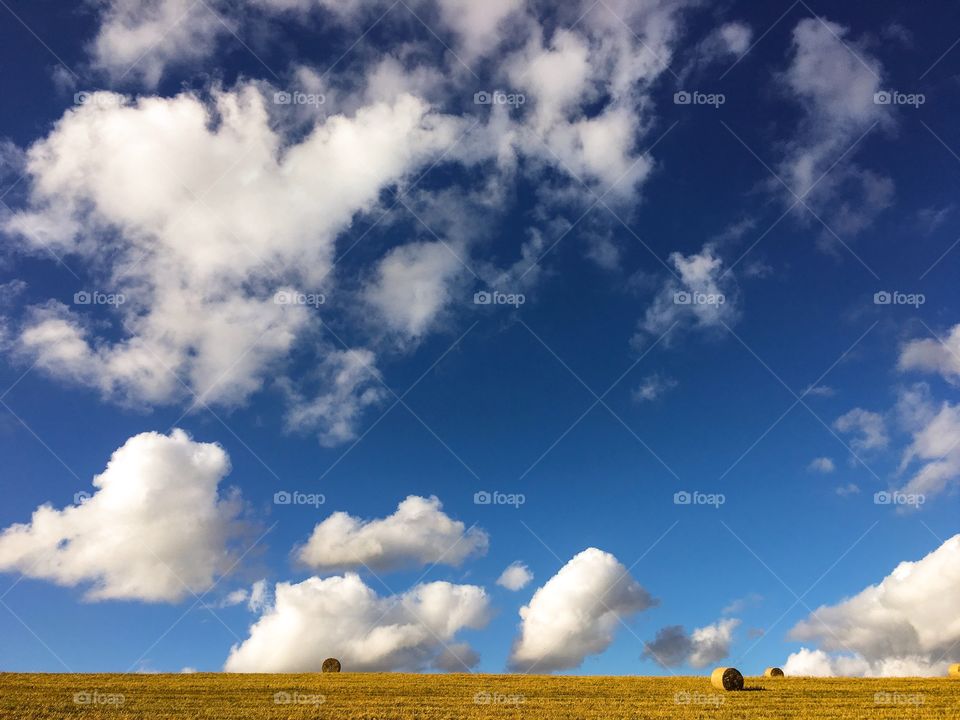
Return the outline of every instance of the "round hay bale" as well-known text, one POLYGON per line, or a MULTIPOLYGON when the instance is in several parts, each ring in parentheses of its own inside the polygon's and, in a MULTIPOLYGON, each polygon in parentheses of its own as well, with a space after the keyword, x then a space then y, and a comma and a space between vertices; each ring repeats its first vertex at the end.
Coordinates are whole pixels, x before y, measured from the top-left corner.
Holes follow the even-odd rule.
POLYGON ((335 658, 328 658, 323 661, 321 669, 323 673, 339 673, 341 670, 341 662, 335 658))
POLYGON ((741 673, 735 668, 718 667, 711 673, 711 683, 715 688, 726 691, 739 691, 743 689, 744 685, 744 679, 741 673))
POLYGON ((769 678, 778 677, 784 677, 784 673, 782 669, 777 667, 767 667, 764 672, 764 676, 769 678))
POLYGON ((949 676, 955 678, 960 678, 960 663, 955 663, 949 666, 948 673, 949 676))

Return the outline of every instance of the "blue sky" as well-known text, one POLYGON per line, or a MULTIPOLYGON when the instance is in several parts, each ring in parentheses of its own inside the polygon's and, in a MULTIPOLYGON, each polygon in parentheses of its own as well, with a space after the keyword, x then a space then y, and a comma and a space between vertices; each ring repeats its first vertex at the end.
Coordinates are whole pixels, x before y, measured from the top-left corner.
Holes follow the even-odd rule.
POLYGON ((314 670, 331 653, 355 669, 674 674, 728 662, 752 674, 774 663, 804 674, 937 674, 960 657, 960 616, 934 598, 960 599, 957 487, 960 476, 960 311, 956 286, 959 52, 948 2, 911 12, 895 4, 729 3, 714 7, 680 0, 554 4, 501 0, 479 8, 454 0, 336 3, 320 0, 260 0, 243 3, 116 0, 69 9, 7 0, 1 5, 0 330, 0 490, 0 668, 12 671, 314 670), (281 491, 323 495, 318 506, 275 502, 281 491), (496 582, 511 562, 527 567, 514 590, 496 582), (477 493, 496 491, 522 504, 477 503, 477 493))

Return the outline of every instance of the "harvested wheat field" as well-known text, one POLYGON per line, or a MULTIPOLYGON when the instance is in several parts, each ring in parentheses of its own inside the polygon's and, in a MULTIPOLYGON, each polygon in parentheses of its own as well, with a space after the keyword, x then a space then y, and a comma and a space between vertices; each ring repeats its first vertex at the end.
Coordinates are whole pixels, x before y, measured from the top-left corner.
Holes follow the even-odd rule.
POLYGON ((698 718, 752 720, 801 718, 895 720, 914 718, 960 719, 960 682, 949 679, 823 679, 747 677, 743 692, 718 692, 707 677, 572 677, 500 675, 443 675, 319 673, 291 675, 114 675, 0 674, 0 718, 22 720, 75 718, 126 719, 214 718, 218 719, 319 718, 361 720, 467 718, 617 719, 698 718))

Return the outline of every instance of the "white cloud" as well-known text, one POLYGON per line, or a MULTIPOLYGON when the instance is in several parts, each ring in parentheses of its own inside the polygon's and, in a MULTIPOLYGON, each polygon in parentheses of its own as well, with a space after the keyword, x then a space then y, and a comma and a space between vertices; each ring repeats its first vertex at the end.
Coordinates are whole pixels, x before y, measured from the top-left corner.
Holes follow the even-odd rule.
POLYGON ((900 489, 903 493, 923 495, 927 498, 942 493, 952 483, 960 479, 960 406, 945 401, 938 408, 931 403, 926 404, 927 418, 916 424, 913 429, 912 442, 905 451, 901 463, 901 472, 917 461, 922 464, 900 489))
POLYGON ((219 39, 232 25, 232 20, 217 16, 214 9, 217 3, 195 2, 190 0, 106 0, 98 33, 91 48, 94 65, 108 73, 115 82, 137 79, 150 88, 158 84, 168 65, 196 62, 210 55, 214 50, 219 39))
POLYGON ((472 0, 439 0, 440 16, 446 26, 455 32, 459 41, 458 47, 464 62, 469 63, 479 56, 487 54, 499 43, 504 34, 502 25, 512 13, 519 11, 524 5, 524 0, 487 0, 483 3, 472 0))
POLYGON ((713 63, 726 61, 728 64, 745 53, 749 49, 753 34, 752 28, 740 21, 732 21, 723 24, 712 31, 690 51, 690 62, 678 73, 681 83, 687 82, 689 78, 701 72, 713 63))
POLYGON ((533 578, 533 574, 525 564, 519 561, 516 561, 508 566, 502 573, 496 581, 496 584, 512 591, 518 591, 525 587, 533 578))
POLYGON ((960 639, 960 618, 955 611, 960 595, 960 535, 956 535, 919 561, 901 563, 878 584, 869 586, 853 597, 833 606, 822 606, 791 630, 790 638, 817 644, 816 652, 805 648, 788 659, 785 671, 792 674, 891 676, 900 675, 944 675, 950 656, 960 639))
MULTIPOLYGON (((922 496, 923 500, 913 507, 920 507, 930 498, 942 493, 960 480, 960 405, 945 401, 937 402, 932 398, 930 387, 925 383, 916 383, 908 387, 900 388, 896 405, 890 415, 897 419, 899 427, 911 435, 910 444, 903 450, 897 474, 898 491, 906 496, 922 496)), ((857 451, 885 448, 889 443, 887 423, 884 415, 856 408, 836 420, 833 425, 839 432, 855 434, 850 444, 857 451)), ((914 369, 919 366, 913 363, 921 352, 914 347, 910 352, 911 361, 905 364, 901 355, 901 369, 914 369)), ((841 495, 860 491, 853 484, 838 489, 841 495)), ((937 347, 930 346, 929 352, 939 354, 937 347)))
POLYGON ((869 663, 860 656, 848 654, 830 654, 820 650, 802 648, 789 656, 783 667, 788 676, 804 677, 888 677, 939 676, 945 673, 946 663, 932 663, 920 657, 884 659, 874 663, 869 663))
POLYGON ((613 239, 611 233, 600 233, 587 231, 583 233, 586 238, 587 247, 585 253, 586 257, 592 261, 599 267, 604 270, 613 272, 619 270, 621 266, 622 254, 620 246, 613 239))
POLYGON ((520 631, 511 653, 509 663, 514 670, 545 672, 578 667, 588 655, 599 654, 606 650, 613 641, 617 626, 631 616, 652 606, 656 601, 630 576, 628 571, 613 555, 594 548, 588 548, 575 556, 535 593, 529 603, 520 609, 521 622, 520 631))
POLYGON ((943 342, 933 338, 911 340, 901 347, 898 362, 898 368, 903 371, 915 370, 938 374, 951 383, 956 384, 960 381, 960 324, 956 324, 951 330, 943 342))
POLYGON ((230 567, 229 541, 239 529, 236 519, 241 507, 238 496, 221 497, 217 486, 230 470, 228 455, 218 444, 193 442, 183 430, 174 430, 167 436, 153 432, 136 435, 114 452, 105 470, 92 480, 96 490, 80 504, 58 510, 47 504, 38 507, 29 523, 12 525, 0 532, 0 570, 19 572, 29 577, 47 579, 64 586, 91 585, 85 595, 92 600, 133 599, 154 602, 175 602, 211 587, 217 574, 230 567))
POLYGON ((827 473, 832 473, 835 469, 835 463, 830 457, 816 457, 808 466, 808 470, 812 472, 827 473))
POLYGON ((269 605, 268 587, 265 579, 257 580, 252 586, 247 601, 248 610, 252 612, 259 612, 269 605))
POLYGON ((886 447, 889 441, 886 429, 886 423, 882 415, 860 408, 854 408, 835 420, 833 426, 838 432, 857 435, 851 440, 852 449, 860 451, 878 449, 886 447))
POLYGON ((367 567, 376 572, 392 570, 410 566, 437 563, 458 566, 470 556, 485 553, 489 542, 487 534, 479 528, 466 528, 463 522, 453 520, 442 511, 442 505, 436 497, 425 498, 411 495, 401 502, 393 514, 381 519, 363 520, 337 511, 315 527, 309 539, 296 553, 300 561, 317 570, 332 571, 367 567))
POLYGON ((356 427, 364 410, 379 403, 390 395, 382 383, 381 374, 374 364, 376 356, 369 350, 354 349, 350 350, 328 350, 313 373, 319 381, 320 393, 309 397, 294 387, 292 380, 280 383, 288 394, 288 407, 285 417, 286 428, 293 431, 317 430, 320 444, 329 447, 354 439, 357 435, 356 427))
POLYGON ((244 588, 240 588, 231 592, 220 602, 219 607, 232 607, 247 602, 250 593, 244 588))
POLYGON ((737 290, 732 274, 724 272, 722 259, 717 255, 713 246, 707 243, 700 252, 685 256, 678 252, 671 253, 669 259, 676 272, 667 278, 653 299, 640 324, 640 329, 649 335, 658 336, 669 330, 675 323, 680 327, 689 327, 699 329, 710 329, 734 323, 740 314, 737 305, 737 290))
MULTIPOLYGON (((819 18, 805 18, 794 27, 791 63, 782 76, 784 90, 802 106, 804 115, 777 171, 792 192, 785 192, 783 201, 792 206, 798 196, 818 212, 829 211, 829 222, 840 235, 859 232, 882 210, 892 203, 893 183, 889 179, 859 167, 848 157, 841 159, 862 134, 876 122, 885 127, 891 124, 888 106, 874 103, 874 94, 881 89, 882 66, 863 45, 848 38, 848 28, 819 18)), ((799 213, 806 214, 807 210, 799 206, 799 213)))
POLYGON ((752 36, 752 29, 747 25, 741 22, 734 21, 726 23, 717 29, 717 33, 722 43, 722 47, 728 53, 735 56, 739 56, 745 53, 749 49, 752 36))
POLYGON ((452 645, 456 634, 466 628, 480 629, 488 622, 489 606, 485 591, 481 587, 437 582, 417 585, 401 595, 380 597, 355 574, 325 578, 312 577, 298 584, 278 583, 275 588, 275 601, 250 629, 248 638, 232 648, 224 666, 226 672, 317 672, 326 657, 337 657, 347 671, 419 671, 431 667, 446 669, 453 667, 451 653, 464 661, 455 665, 461 672, 468 670, 477 655, 463 645, 452 645))
MULTIPOLYGON (((39 253, 53 250, 92 275, 98 286, 126 295, 127 302, 109 314, 113 328, 91 324, 83 311, 56 305, 35 308, 20 331, 19 349, 48 374, 99 390, 106 397, 135 405, 181 403, 197 393, 205 404, 241 405, 281 368, 304 336, 317 329, 317 316, 336 311, 271 303, 276 290, 334 293, 334 242, 358 214, 376 209, 385 189, 401 184, 449 150, 448 161, 484 165, 493 173, 482 184, 500 194, 519 168, 538 178, 546 166, 571 171, 598 190, 612 188, 604 202, 631 201, 654 164, 638 147, 654 126, 652 86, 666 69, 679 33, 677 14, 688 2, 675 0, 636 4, 614 0, 584 13, 574 31, 546 29, 521 0, 442 0, 428 8, 412 5, 451 32, 461 58, 496 54, 489 85, 526 94, 522 112, 498 106, 478 109, 480 125, 458 145, 469 119, 434 113, 429 102, 454 81, 461 90, 463 67, 449 55, 433 66, 415 53, 416 39, 403 36, 358 74, 345 72, 326 80, 306 65, 293 68, 293 80, 338 100, 315 119, 265 103, 260 93, 274 90, 263 82, 132 101, 106 92, 69 111, 28 153, 29 202, 3 224, 23 249, 39 253)), ((279 13, 323 8, 350 22, 387 4, 322 0, 262 0, 239 8, 219 2, 191 6, 183 0, 104 0, 93 61, 118 78, 139 58, 128 76, 154 87, 172 63, 194 63, 213 52, 222 34, 279 13)), ((463 269, 443 246, 420 242, 387 251, 361 294, 378 317, 369 318, 414 341, 437 327, 463 269)), ((366 402, 322 389, 312 394, 292 393, 294 416, 321 418, 319 432, 324 443, 355 437, 354 424, 366 402), (344 399, 345 413, 329 408, 344 399)), ((543 185, 541 197, 582 196, 576 179, 543 185)), ((608 266, 616 261, 616 249, 605 243, 593 255, 608 266)), ((519 249, 526 262, 542 243, 537 239, 519 249)), ((447 243, 466 258, 471 248, 458 239, 447 243)), ((352 277, 342 295, 351 295, 359 285, 352 277)), ((448 200, 443 190, 416 193, 448 200)))
MULTIPOLYGON (((921 495, 927 498, 941 493, 960 479, 960 405, 947 402, 937 403, 932 399, 930 388, 925 382, 900 389, 896 410, 900 423, 912 436, 911 444, 904 450, 899 469, 901 474, 918 465, 899 490, 909 495, 921 495)), ((916 370, 937 373, 954 385, 960 377, 960 365, 954 353, 960 348, 960 325, 956 325, 944 343, 932 340, 913 340, 902 345, 898 366, 901 371, 916 370)))
POLYGON ((569 172, 605 196, 606 203, 628 201, 652 171, 655 163, 641 152, 636 141, 653 127, 651 87, 668 67, 679 30, 677 14, 687 2, 655 2, 640 4, 618 0, 574 11, 569 23, 575 29, 560 29, 551 34, 532 16, 512 21, 526 39, 524 47, 505 53, 502 64, 505 87, 524 94, 526 100, 520 117, 509 129, 517 150, 548 165, 569 172))
MULTIPOLYGON (((327 306, 275 302, 276 292, 326 294, 336 282, 331 274, 335 239, 357 214, 377 207, 382 189, 401 181, 452 143, 463 121, 432 113, 424 102, 408 95, 358 108, 353 114, 320 118, 309 132, 291 141, 273 128, 263 96, 254 85, 241 85, 231 92, 214 90, 210 104, 187 92, 171 98, 145 98, 132 105, 111 94, 67 112, 47 137, 34 144, 28 151, 29 207, 7 217, 5 228, 25 251, 63 254, 95 271, 98 288, 124 294, 126 302, 112 309, 114 333, 86 323, 84 310, 55 304, 32 309, 20 334, 20 349, 49 374, 99 389, 105 396, 134 404, 176 403, 198 394, 204 403, 237 405, 257 391, 303 336, 316 327, 327 306)), ((334 428, 330 437, 352 437, 350 432, 334 428)), ((339 413, 339 422, 357 414, 339 413)))
POLYGON ((394 248, 378 263, 375 280, 366 290, 367 301, 389 328, 411 339, 419 338, 431 328, 440 313, 451 302, 451 287, 458 275, 464 273, 464 267, 456 250, 441 242, 412 243, 394 248))
POLYGON ((260 612, 268 603, 268 590, 265 578, 255 582, 248 591, 246 588, 240 588, 231 592, 220 602, 219 607, 232 607, 243 604, 246 604, 248 610, 252 612, 260 612))
POLYGON ((645 644, 644 655, 663 667, 676 667, 687 664, 694 668, 702 668, 716 663, 729 656, 734 630, 740 625, 740 619, 728 618, 706 626, 695 629, 688 635, 682 626, 668 626, 658 631, 654 640, 645 644))
POLYGON ((638 387, 633 390, 632 395, 633 399, 638 402, 649 402, 657 399, 670 390, 676 387, 678 383, 673 378, 661 376, 659 373, 654 373, 643 378, 638 387))

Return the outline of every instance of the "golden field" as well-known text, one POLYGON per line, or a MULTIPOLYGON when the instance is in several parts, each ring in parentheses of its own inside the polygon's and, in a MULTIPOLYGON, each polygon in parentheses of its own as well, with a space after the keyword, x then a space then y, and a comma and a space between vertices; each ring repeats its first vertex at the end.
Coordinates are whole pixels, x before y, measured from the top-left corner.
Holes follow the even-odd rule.
POLYGON ((0 675, 0 718, 21 720, 79 718, 122 720, 140 717, 161 720, 174 718, 233 719, 328 718, 349 720, 499 718, 587 719, 706 718, 749 720, 782 720, 792 718, 859 719, 960 719, 960 679, 772 679, 748 677, 743 692, 723 693, 712 688, 707 677, 583 677, 506 675, 322 674, 256 675, 197 674, 165 675, 135 674, 4 674, 0 675))

